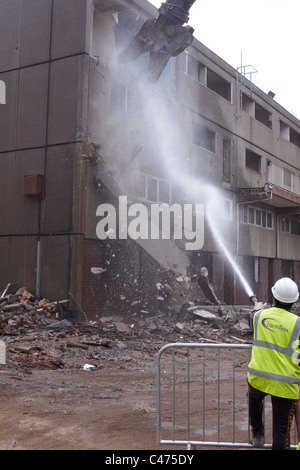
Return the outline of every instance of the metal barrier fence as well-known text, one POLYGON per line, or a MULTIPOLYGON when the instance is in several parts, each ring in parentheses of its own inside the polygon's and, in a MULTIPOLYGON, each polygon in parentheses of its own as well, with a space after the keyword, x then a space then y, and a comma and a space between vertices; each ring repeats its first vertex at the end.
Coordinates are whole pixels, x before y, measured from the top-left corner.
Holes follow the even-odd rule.
MULTIPOLYGON (((247 368, 251 352, 251 344, 171 343, 161 348, 157 356, 157 439, 158 445, 184 445, 189 450, 198 446, 211 447, 253 448, 250 442, 250 433, 248 409, 248 401, 247 368)), ((271 402, 267 396, 264 403, 265 442, 264 448, 271 448, 272 436, 272 419, 271 402)), ((296 444, 296 427, 293 436, 296 444)), ((296 448, 294 443, 290 448, 296 448)))

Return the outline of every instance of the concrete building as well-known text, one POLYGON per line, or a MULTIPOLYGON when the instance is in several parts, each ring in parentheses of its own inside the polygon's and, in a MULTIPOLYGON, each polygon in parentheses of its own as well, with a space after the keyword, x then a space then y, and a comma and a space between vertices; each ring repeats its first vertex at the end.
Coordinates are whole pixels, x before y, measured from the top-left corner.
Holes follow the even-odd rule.
POLYGON ((187 238, 158 236, 134 239, 128 232, 131 220, 134 234, 138 233, 137 213, 127 213, 125 222, 119 213, 138 203, 140 210, 147 208, 150 223, 152 204, 203 204, 207 212, 212 198, 211 188, 217 188, 219 193, 217 222, 223 240, 258 297, 267 301, 271 285, 279 276, 288 275, 300 282, 300 122, 278 104, 270 94, 265 94, 252 83, 246 69, 237 71, 197 40, 178 56, 169 61, 158 82, 149 82, 147 69, 149 58, 146 53, 127 65, 119 61, 118 56, 147 18, 157 16, 157 10, 145 0, 1 0, 0 37, 0 79, 6 86, 6 104, 0 104, 0 201, 2 217, 0 227, 1 259, 0 288, 10 282, 17 287, 26 286, 32 293, 55 300, 67 299, 71 292, 88 316, 110 313, 177 311, 187 302, 200 302, 206 299, 197 282, 201 267, 207 267, 218 298, 225 303, 248 304, 248 296, 204 219, 204 245, 199 249, 186 250, 187 238), (102 241, 99 225, 109 207, 116 209, 116 220, 106 219, 111 233, 102 241))

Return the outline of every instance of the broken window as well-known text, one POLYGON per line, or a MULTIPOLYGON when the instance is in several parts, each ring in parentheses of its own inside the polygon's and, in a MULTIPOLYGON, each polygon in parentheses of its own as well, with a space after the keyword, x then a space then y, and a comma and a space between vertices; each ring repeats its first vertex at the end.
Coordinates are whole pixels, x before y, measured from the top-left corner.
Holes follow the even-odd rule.
POLYGON ((255 117, 255 102, 246 95, 247 94, 242 93, 242 110, 251 116, 251 117, 255 117))
POLYGON ((252 151, 248 149, 246 149, 246 168, 256 171, 256 172, 261 173, 261 156, 252 151))
POLYGON ((284 123, 285 122, 280 121, 280 137, 288 141, 290 140, 290 130, 289 126, 284 123))
POLYGON ((230 83, 222 77, 213 71, 209 69, 207 69, 207 87, 230 102, 231 102, 231 83, 230 83))
POLYGON ((194 122, 193 129, 193 136, 192 140, 194 144, 200 147, 213 153, 216 153, 216 133, 212 130, 207 128, 200 125, 196 125, 194 122))
POLYGON ((221 76, 207 67, 197 59, 190 54, 186 52, 186 73, 191 77, 200 83, 224 98, 231 103, 232 99, 232 87, 231 83, 226 80, 221 76))
POLYGON ((136 176, 134 187, 135 187, 135 194, 138 198, 143 199, 147 201, 152 202, 171 203, 171 190, 170 183, 166 180, 147 175, 141 173, 136 176))
POLYGON ((258 104, 244 93, 242 93, 242 99, 241 97, 242 105, 241 103, 242 109, 242 110, 266 126, 272 129, 273 125, 272 120, 272 114, 264 108, 258 104))
POLYGON ((255 105, 255 119, 257 120, 266 126, 272 129, 273 125, 272 124, 272 114, 264 108, 258 104, 256 102, 255 105))
POLYGON ((294 130, 295 129, 290 128, 290 142, 297 146, 298 147, 300 147, 300 134, 294 130))
POLYGON ((300 148, 300 133, 299 133, 292 128, 290 127, 282 121, 280 121, 280 137, 292 143, 298 147, 300 148))

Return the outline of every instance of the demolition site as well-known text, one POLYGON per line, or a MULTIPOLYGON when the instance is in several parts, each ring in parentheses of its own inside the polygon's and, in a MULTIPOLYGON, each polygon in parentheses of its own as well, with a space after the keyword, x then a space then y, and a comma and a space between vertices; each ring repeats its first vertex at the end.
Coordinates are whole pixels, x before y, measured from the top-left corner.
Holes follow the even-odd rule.
MULTIPOLYGON (((0 84, 5 83, 5 101, 0 97, 0 178, 2 217, 0 228, 1 263, 0 278, 0 334, 5 346, 5 358, 0 367, 0 383, 3 406, 0 449, 164 449, 157 442, 157 353, 166 343, 252 344, 248 321, 252 308, 250 296, 269 304, 272 286, 280 277, 290 277, 300 284, 300 121, 252 83, 246 67, 233 68, 192 35, 198 25, 189 25, 189 12, 195 1, 163 2, 159 10, 146 0, 2 0, 0 24, 0 84)), ((237 358, 237 378, 242 401, 246 396, 246 358, 237 358)), ((185 360, 189 355, 178 352, 178 384, 186 383, 185 360)), ((236 425, 239 432, 244 434, 247 423, 243 401, 237 405, 241 415, 236 425)), ((168 385, 170 359, 168 355, 161 377, 163 387, 168 385)), ((211 413, 206 421, 212 423, 216 402, 206 403, 211 413)), ((225 422, 232 418, 225 398, 225 422)), ((211 365, 216 354, 208 351, 207 359, 211 365)), ((231 370, 226 356, 223 371, 231 370)), ((185 403, 185 392, 180 390, 180 402, 185 403)), ((190 389, 197 396, 196 381, 190 389)), ((215 438, 216 429, 213 423, 211 434, 215 438)), ((229 380, 225 391, 233 389, 229 380)))

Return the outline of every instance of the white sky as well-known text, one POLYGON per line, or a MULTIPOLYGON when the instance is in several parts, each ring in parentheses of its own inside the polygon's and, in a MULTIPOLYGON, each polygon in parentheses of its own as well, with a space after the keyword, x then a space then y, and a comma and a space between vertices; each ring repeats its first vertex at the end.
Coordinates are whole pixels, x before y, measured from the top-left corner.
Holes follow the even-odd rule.
MULTIPOLYGON (((194 36, 206 46, 236 69, 241 65, 241 55, 243 66, 252 65, 257 71, 254 82, 257 86, 267 94, 271 89, 276 95, 274 100, 300 119, 300 80, 299 40, 300 0, 252 0, 244 3, 239 0, 196 0, 190 11, 189 25, 195 29, 194 36)), ((149 0, 155 7, 159 7, 165 0, 149 0)))

